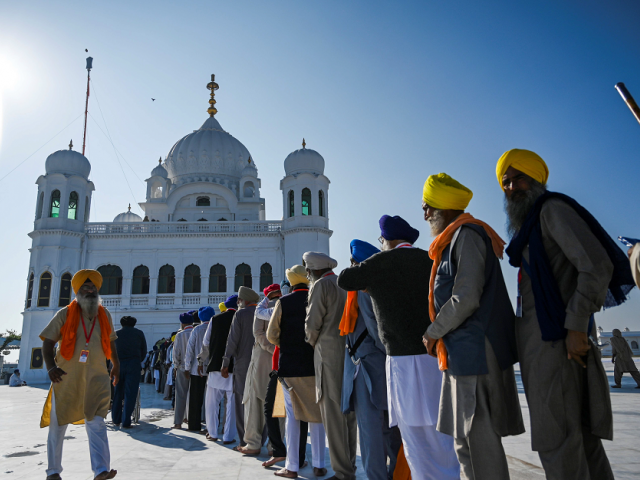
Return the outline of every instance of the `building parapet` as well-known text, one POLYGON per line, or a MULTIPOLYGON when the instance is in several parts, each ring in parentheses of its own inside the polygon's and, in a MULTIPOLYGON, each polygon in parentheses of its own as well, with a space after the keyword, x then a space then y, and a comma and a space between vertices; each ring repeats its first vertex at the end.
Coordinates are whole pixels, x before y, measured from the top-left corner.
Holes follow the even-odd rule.
POLYGON ((244 221, 234 222, 222 221, 220 222, 146 222, 124 223, 86 223, 85 232, 90 235, 119 235, 126 234, 130 235, 167 234, 195 234, 220 233, 224 234, 245 233, 279 233, 283 223, 279 221, 262 221, 254 222, 244 221))

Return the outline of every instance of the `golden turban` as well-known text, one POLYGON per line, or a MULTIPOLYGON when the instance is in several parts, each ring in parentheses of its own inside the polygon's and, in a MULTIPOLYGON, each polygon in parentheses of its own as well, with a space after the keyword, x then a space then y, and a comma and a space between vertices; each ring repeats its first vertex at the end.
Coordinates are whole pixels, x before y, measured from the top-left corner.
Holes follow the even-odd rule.
POLYGON ((508 168, 511 167, 520 171, 542 184, 546 184, 549 176, 549 171, 547 165, 541 157, 532 151, 520 149, 513 149, 504 153, 498 161, 496 168, 497 179, 502 189, 502 180, 508 168))
POLYGON ((87 280, 91 280, 98 290, 100 290, 103 280, 102 276, 97 270, 89 269, 84 269, 77 272, 72 278, 71 283, 74 292, 76 295, 80 288, 87 280))
POLYGON ((309 281, 306 275, 306 269, 301 265, 296 265, 286 270, 286 276, 291 286, 304 283, 305 284, 309 284, 309 281))
POLYGON ((441 174, 429 176, 424 185, 423 192, 423 202, 434 208, 442 210, 465 210, 473 196, 473 192, 469 189, 445 173, 439 173, 441 174))
POLYGON ((227 309, 227 308, 224 303, 225 302, 221 302, 220 304, 219 302, 219 309, 221 313, 226 311, 227 309))

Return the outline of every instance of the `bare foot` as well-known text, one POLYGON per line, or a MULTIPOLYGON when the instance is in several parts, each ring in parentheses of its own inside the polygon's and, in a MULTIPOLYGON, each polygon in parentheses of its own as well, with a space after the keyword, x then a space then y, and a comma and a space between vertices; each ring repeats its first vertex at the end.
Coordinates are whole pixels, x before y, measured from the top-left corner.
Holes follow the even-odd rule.
POLYGON ((274 465, 279 462, 285 461, 287 457, 274 457, 272 456, 269 460, 262 463, 262 466, 266 468, 270 467, 274 465))
POLYGON ((233 449, 245 455, 252 456, 256 456, 260 454, 261 450, 262 449, 254 449, 256 450, 249 449, 245 446, 238 446, 233 449))
POLYGON ((281 477, 288 478, 297 478, 299 473, 290 471, 285 468, 282 469, 275 472, 274 471, 274 475, 281 477))
POLYGON ((93 479, 95 480, 106 480, 114 478, 117 474, 117 471, 112 469, 113 470, 103 472, 98 475, 93 479))
POLYGON ((170 428, 175 429, 182 429, 182 425, 180 424, 174 424, 174 426, 170 428))

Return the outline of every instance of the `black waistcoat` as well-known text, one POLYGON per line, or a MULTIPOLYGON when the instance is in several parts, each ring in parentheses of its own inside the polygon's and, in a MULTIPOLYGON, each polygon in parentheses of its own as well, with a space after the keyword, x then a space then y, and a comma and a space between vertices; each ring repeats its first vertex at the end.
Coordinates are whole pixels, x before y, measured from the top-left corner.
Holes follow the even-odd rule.
POLYGON ((314 351, 312 346, 305 341, 305 324, 308 290, 297 290, 280 298, 279 302, 282 308, 280 342, 280 351, 278 375, 282 377, 306 377, 315 375, 314 362, 314 351))
MULTIPOLYGON (((222 367, 222 361, 226 348, 227 340, 232 322, 236 311, 227 310, 211 318, 210 322, 211 328, 211 335, 209 347, 210 359, 207 368, 207 372, 219 372, 222 367)), ((233 373, 233 357, 229 365, 229 373, 233 373)))

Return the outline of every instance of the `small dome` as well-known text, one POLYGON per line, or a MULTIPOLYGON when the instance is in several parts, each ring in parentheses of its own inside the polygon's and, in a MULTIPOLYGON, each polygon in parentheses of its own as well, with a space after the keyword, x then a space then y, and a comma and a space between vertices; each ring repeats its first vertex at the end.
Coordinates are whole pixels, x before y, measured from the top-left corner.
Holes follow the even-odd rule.
POLYGON ((248 162, 248 163, 244 168, 242 172, 242 177, 247 176, 257 177, 257 169, 250 156, 248 162))
POLYGON ((303 148, 290 153, 284 161, 284 166, 286 174, 287 175, 302 173, 324 174, 325 161, 319 153, 312 149, 308 149, 303 146, 303 148))
POLYGON ((127 223, 142 222, 142 218, 138 215, 131 211, 131 206, 129 205, 127 213, 126 211, 116 216, 113 221, 115 223, 127 223))
POLYGON ((163 178, 168 178, 168 173, 166 169, 162 165, 162 160, 161 157, 159 160, 159 164, 152 170, 151 175, 152 176, 159 176, 163 178))
POLYGON ((45 163, 46 174, 60 173, 68 176, 77 175, 82 177, 88 180, 91 169, 91 165, 87 158, 82 154, 71 149, 73 145, 71 142, 69 150, 59 150, 48 156, 45 163))

